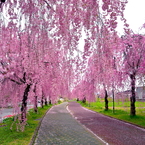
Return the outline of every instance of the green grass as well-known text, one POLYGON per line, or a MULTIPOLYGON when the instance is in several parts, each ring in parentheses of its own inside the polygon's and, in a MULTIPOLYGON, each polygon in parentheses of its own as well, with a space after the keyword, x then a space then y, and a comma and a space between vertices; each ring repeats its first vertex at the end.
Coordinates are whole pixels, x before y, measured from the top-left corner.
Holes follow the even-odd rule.
POLYGON ((38 113, 34 113, 33 110, 34 109, 30 109, 27 115, 28 121, 27 119, 27 124, 24 131, 25 132, 17 131, 16 127, 17 127, 16 123, 18 122, 14 121, 14 118, 8 118, 3 121, 3 123, 0 123, 0 145, 27 145, 29 144, 34 133, 34 132, 38 126, 39 123, 41 118, 43 117, 46 112, 51 106, 50 105, 48 106, 44 106, 44 108, 40 108, 39 106, 38 111, 38 113), (12 124, 13 123, 12 131, 10 128, 12 124))
POLYGON ((80 100, 79 102, 82 106, 87 108, 89 109, 105 115, 118 119, 131 123, 138 125, 142 127, 145 127, 145 102, 140 102, 138 101, 135 103, 136 107, 136 116, 130 116, 130 102, 128 101, 122 102, 118 102, 120 101, 115 102, 115 109, 113 113, 113 103, 111 102, 109 102, 109 109, 110 110, 106 111, 104 105, 105 107, 105 103, 103 99, 100 100, 97 100, 99 101, 83 104, 80 100))

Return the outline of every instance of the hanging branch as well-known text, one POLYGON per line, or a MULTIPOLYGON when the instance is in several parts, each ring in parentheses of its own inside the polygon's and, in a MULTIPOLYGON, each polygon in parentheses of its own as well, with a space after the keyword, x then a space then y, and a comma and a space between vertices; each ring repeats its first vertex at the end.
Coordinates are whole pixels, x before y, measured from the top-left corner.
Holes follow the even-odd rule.
POLYGON ((7 0, 1 0, 0 7, 1 9, 2 4, 7 0))
POLYGON ((53 10, 52 8, 46 0, 43 1, 47 4, 48 9, 52 9, 53 10))
POLYGON ((23 82, 26 82, 26 72, 24 72, 23 78, 23 82))
POLYGON ((20 85, 23 84, 13 79, 9 78, 11 81, 16 83, 16 84, 20 85))

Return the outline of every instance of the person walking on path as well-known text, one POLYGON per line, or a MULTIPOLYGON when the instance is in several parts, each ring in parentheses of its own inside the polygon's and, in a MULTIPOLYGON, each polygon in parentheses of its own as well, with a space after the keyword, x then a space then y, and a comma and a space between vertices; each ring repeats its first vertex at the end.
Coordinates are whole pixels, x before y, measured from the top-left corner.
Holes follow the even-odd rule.
MULTIPOLYGON (((50 109, 45 116, 42 121, 40 127, 38 131, 38 133, 34 142, 34 145, 104 145, 107 143, 105 143, 94 135, 94 134, 90 132, 75 119, 70 113, 67 109, 67 107, 68 103, 66 102, 63 103, 55 106, 50 109)), ((70 110, 72 108, 73 104, 69 104, 71 105, 71 106, 70 110)))
POLYGON ((79 104, 75 102, 69 102, 68 108, 71 113, 78 121, 89 129, 95 134, 100 137, 111 145, 145 145, 145 129, 141 128, 131 124, 120 121, 116 119, 111 118, 89 110, 84 108, 79 104))

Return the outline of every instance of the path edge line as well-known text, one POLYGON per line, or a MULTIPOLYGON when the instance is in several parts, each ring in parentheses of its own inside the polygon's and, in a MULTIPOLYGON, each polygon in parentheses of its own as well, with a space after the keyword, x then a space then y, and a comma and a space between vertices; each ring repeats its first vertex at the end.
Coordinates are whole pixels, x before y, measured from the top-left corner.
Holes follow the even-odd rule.
POLYGON ((110 144, 108 143, 100 137, 97 135, 92 131, 84 125, 78 120, 77 121, 77 117, 75 117, 71 111, 71 109, 70 111, 68 107, 69 103, 66 107, 66 108, 68 111, 76 121, 80 124, 87 130, 90 132, 97 138, 105 144, 108 145, 110 144))

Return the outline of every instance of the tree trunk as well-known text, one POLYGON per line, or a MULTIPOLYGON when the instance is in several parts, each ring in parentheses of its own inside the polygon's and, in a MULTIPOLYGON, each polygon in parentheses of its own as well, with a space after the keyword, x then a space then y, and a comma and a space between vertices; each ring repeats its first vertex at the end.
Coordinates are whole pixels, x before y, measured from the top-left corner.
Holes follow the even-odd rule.
POLYGON ((108 96, 106 88, 105 91, 105 110, 108 110, 108 96))
POLYGON ((53 104, 51 102, 51 98, 49 101, 49 105, 53 104))
POLYGON ((49 96, 49 105, 53 104, 52 103, 51 100, 51 96, 49 96))
POLYGON ((37 102, 38 104, 37 99, 39 97, 35 96, 33 97, 35 97, 34 100, 34 113, 35 111, 37 114, 38 110, 37 102))
POLYGON ((43 108, 44 99, 44 95, 42 93, 41 104, 41 108, 43 108))
POLYGON ((115 105, 114 96, 115 96, 114 93, 114 88, 112 89, 113 101, 113 114, 115 109, 115 105))
POLYGON ((82 101, 82 103, 86 103, 86 97, 84 97, 82 101))
POLYGON ((44 100, 46 101, 44 102, 46 107, 48 104, 47 103, 47 99, 46 96, 44 100))
POLYGON ((131 116, 135 116, 136 114, 135 104, 136 100, 135 89, 135 73, 134 73, 130 75, 131 81, 131 91, 130 104, 131 102, 130 114, 131 116))
POLYGON ((27 84, 27 87, 25 89, 22 102, 21 113, 21 123, 26 121, 26 115, 27 111, 26 113, 27 109, 27 103, 28 93, 30 89, 31 85, 32 84, 27 84))

